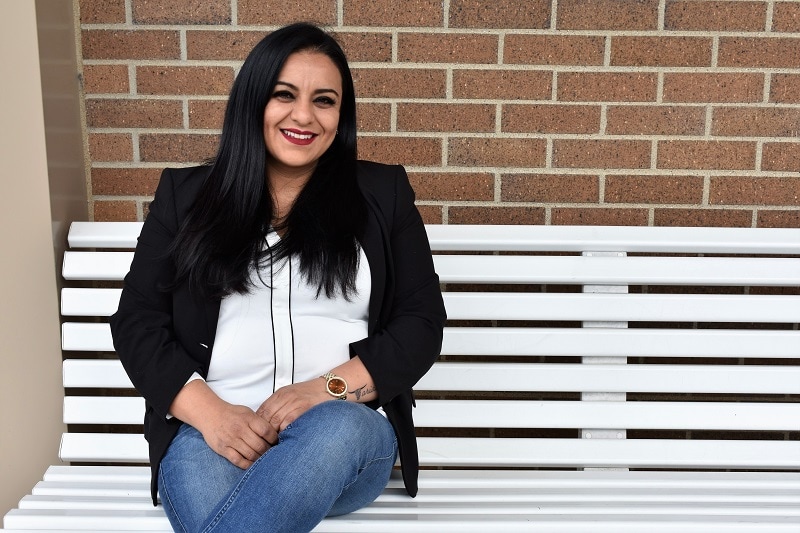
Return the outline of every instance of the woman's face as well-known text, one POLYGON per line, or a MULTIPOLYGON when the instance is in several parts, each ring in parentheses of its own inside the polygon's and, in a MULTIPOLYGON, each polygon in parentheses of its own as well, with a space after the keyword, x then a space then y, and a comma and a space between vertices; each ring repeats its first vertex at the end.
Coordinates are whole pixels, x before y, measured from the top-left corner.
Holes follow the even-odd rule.
POLYGON ((277 83, 264 110, 264 137, 268 155, 268 172, 291 176, 310 176, 319 159, 332 143, 335 137, 339 119, 342 90, 341 76, 336 66, 328 56, 317 52, 298 52, 289 56, 279 74, 277 83))

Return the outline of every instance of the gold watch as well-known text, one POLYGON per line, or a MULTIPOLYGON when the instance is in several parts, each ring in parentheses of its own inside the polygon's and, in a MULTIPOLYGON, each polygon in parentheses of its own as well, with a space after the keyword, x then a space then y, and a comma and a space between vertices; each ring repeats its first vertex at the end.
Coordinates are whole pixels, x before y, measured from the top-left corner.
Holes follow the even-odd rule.
POLYGON ((339 400, 346 400, 348 391, 348 385, 345 379, 331 372, 329 372, 320 377, 326 381, 326 390, 330 395, 339 400))

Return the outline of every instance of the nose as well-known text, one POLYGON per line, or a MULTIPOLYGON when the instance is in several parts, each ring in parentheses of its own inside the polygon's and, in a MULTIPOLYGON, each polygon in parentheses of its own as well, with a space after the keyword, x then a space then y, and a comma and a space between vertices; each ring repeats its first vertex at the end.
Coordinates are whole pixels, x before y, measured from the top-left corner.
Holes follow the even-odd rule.
POLYGON ((308 124, 313 121, 313 112, 312 103, 297 98, 292 108, 291 117, 297 124, 308 124))

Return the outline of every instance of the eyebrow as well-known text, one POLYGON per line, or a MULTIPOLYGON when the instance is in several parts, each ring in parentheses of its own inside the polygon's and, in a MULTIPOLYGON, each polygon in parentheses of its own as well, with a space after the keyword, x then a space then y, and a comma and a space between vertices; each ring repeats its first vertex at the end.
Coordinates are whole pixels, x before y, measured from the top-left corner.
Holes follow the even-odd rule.
MULTIPOLYGON (((338 98, 339 94, 336 90, 328 88, 323 88, 315 90, 313 94, 328 93, 334 93, 338 98)), ((288 82, 281 81, 277 81, 275 85, 283 85, 288 87, 293 90, 298 91, 298 87, 288 82)))

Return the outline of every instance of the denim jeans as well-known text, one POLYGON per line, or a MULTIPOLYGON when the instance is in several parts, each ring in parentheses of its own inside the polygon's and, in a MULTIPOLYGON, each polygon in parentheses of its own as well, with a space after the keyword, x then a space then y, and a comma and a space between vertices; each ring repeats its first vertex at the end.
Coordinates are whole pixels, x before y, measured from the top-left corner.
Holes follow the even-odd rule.
POLYGON ((397 444, 393 429, 385 416, 361 404, 333 400, 314 406, 279 434, 279 443, 264 454, 247 470, 240 469, 210 449, 199 432, 188 424, 182 425, 161 462, 158 483, 162 504, 174 530, 180 532, 309 532, 325 517, 349 513, 374 501, 386 485, 397 456, 397 444))

